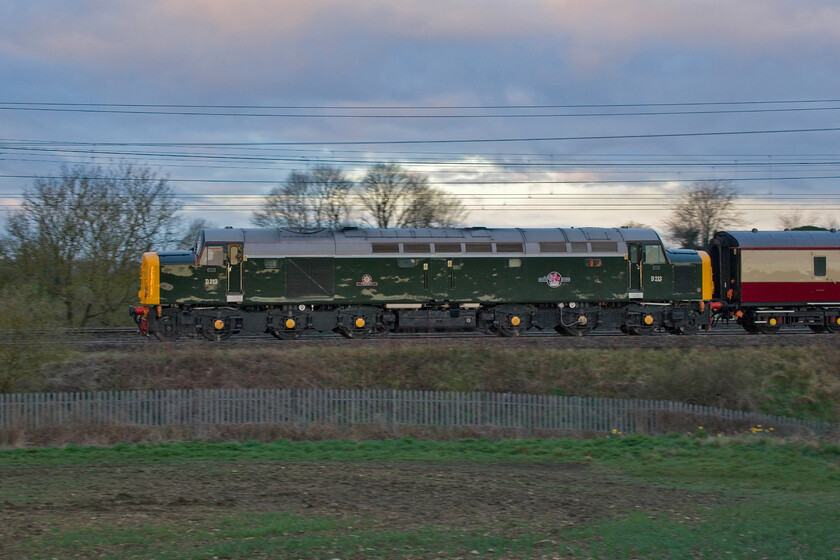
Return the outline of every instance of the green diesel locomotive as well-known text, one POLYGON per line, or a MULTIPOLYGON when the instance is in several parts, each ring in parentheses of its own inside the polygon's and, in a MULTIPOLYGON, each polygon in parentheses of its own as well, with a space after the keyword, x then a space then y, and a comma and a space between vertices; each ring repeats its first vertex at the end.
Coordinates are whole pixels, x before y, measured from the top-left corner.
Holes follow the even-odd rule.
POLYGON ((710 259, 703 251, 666 250, 655 230, 622 228, 548 228, 496 229, 477 227, 441 229, 359 229, 303 231, 288 229, 204 229, 198 235, 192 252, 148 252, 142 257, 140 303, 129 310, 143 333, 168 341, 186 334, 220 341, 240 332, 270 333, 280 339, 294 339, 309 331, 336 332, 353 339, 392 332, 421 331, 478 331, 514 337, 529 329, 553 329, 564 335, 583 335, 596 328, 620 329, 627 334, 647 334, 659 328, 688 335, 709 324, 712 284, 710 259))

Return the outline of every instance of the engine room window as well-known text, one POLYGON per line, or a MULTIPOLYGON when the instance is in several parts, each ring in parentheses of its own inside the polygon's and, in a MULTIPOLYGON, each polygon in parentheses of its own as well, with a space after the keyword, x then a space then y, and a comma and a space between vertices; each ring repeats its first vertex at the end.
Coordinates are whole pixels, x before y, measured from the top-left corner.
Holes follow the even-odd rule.
POLYGON ((440 253, 461 253, 461 243, 435 243, 435 252, 440 253))
POLYGON ((372 243, 372 251, 374 254, 381 253, 399 253, 399 243, 372 243))
POLYGON ((478 252, 487 253, 492 252, 492 243, 468 243, 465 245, 467 253, 474 253, 478 252))
POLYGON ((618 248, 617 243, 613 242, 591 242, 591 248, 593 252, 617 252, 618 248))
POLYGON ((567 252, 567 247, 565 242, 539 242, 540 252, 567 252))
POLYGON ((589 251, 587 243, 583 242, 572 242, 571 245, 572 252, 584 253, 589 251))
POLYGON ((205 246, 200 264, 210 266, 221 266, 224 261, 224 249, 220 246, 205 246))
POLYGON ((827 274, 827 261, 825 256, 816 256, 813 258, 814 262, 814 277, 825 277, 827 274))
POLYGON ((523 252, 523 247, 521 243, 497 243, 496 248, 497 252, 523 252))
POLYGON ((664 253, 661 246, 656 244, 644 245, 644 260, 646 264, 663 264, 667 262, 665 258, 664 253))
POLYGON ((403 247, 405 253, 431 253, 431 247, 429 243, 404 243, 403 247))
POLYGON ((264 268, 267 269, 276 269, 280 268, 280 261, 277 259, 265 259, 264 264, 264 268))
POLYGON ((416 267, 420 259, 401 258, 397 260, 397 266, 400 268, 412 268, 416 267))
POLYGON ((518 258, 511 258, 506 260, 506 267, 509 268, 517 268, 521 267, 522 263, 522 259, 518 258))

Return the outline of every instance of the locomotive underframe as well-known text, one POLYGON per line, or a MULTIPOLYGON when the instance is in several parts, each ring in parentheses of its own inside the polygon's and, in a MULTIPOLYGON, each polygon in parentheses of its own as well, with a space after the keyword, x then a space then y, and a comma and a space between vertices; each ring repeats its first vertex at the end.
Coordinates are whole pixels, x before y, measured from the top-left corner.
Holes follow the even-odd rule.
POLYGON ((169 342, 182 336, 205 338, 216 341, 224 340, 237 333, 269 333, 280 339, 295 339, 307 332, 336 332, 348 338, 362 338, 394 332, 482 332, 503 336, 518 336, 529 329, 554 330, 563 335, 582 336, 597 328, 604 330, 618 330, 631 335, 646 335, 660 329, 677 334, 692 334, 709 325, 711 318, 709 309, 701 302, 656 303, 635 302, 569 303, 553 304, 515 304, 458 306, 436 305, 391 308, 387 306, 357 305, 346 306, 305 304, 264 307, 244 306, 208 307, 194 306, 164 306, 131 308, 142 333, 169 342))

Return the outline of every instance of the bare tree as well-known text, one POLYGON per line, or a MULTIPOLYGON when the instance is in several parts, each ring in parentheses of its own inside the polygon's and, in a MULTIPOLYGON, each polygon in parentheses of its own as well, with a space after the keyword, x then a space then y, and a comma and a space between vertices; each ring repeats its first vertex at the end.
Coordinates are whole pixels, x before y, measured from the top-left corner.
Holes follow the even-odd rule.
POLYGON ((460 202, 440 190, 429 186, 427 177, 418 173, 411 172, 394 163, 386 163, 373 166, 364 177, 361 191, 359 195, 363 207, 369 215, 364 221, 379 228, 400 227, 452 227, 460 224, 464 218, 465 212, 460 202))
POLYGON ((649 229, 650 227, 649 225, 631 220, 624 223, 620 226, 621 228, 636 229, 649 229))
POLYGON ((32 285, 38 297, 45 297, 62 305, 67 325, 112 324, 119 323, 127 304, 136 299, 137 275, 141 254, 153 247, 166 245, 173 236, 179 220, 177 213, 180 207, 165 179, 158 178, 149 167, 122 164, 115 169, 106 169, 96 166, 63 167, 60 178, 37 179, 32 187, 24 191, 22 207, 7 222, 6 257, 12 262, 14 275, 32 285))
POLYGON ((261 208, 254 213, 252 220, 254 224, 263 227, 279 227, 318 228, 323 227, 338 228, 348 224, 350 220, 349 199, 353 184, 348 180, 340 169, 327 166, 318 166, 307 172, 292 171, 284 183, 271 190, 261 208))
POLYGON ((737 190, 727 181, 703 181, 694 183, 682 193, 673 210, 671 217, 665 222, 669 238, 681 247, 699 249, 706 248, 715 232, 739 224, 739 214, 735 205, 738 197, 737 190))
POLYGON ((795 209, 787 214, 779 215, 777 222, 780 228, 790 230, 826 230, 832 228, 837 228, 837 220, 833 218, 828 220, 816 214, 806 214, 800 209, 795 209), (816 225, 821 222, 825 225, 816 225))
POLYGON ((205 219, 201 218, 196 218, 182 231, 181 237, 174 243, 174 248, 178 250, 183 250, 187 251, 193 248, 199 231, 205 228, 215 227, 205 219))

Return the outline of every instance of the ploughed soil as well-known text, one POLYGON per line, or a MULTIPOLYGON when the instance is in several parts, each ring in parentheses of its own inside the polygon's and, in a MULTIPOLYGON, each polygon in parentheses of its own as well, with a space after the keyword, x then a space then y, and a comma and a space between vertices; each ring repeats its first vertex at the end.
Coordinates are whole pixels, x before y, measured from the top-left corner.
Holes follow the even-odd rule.
POLYGON ((214 521, 244 513, 271 512, 349 519, 359 528, 414 532, 428 526, 450 531, 479 531, 499 535, 544 535, 550 539, 564 528, 640 510, 690 522, 721 500, 716 494, 656 487, 589 464, 501 464, 333 462, 185 462, 174 464, 0 467, 0 558, 25 558, 44 534, 87 529, 106 532, 117 528, 166 526, 180 533, 213 526, 214 521))

